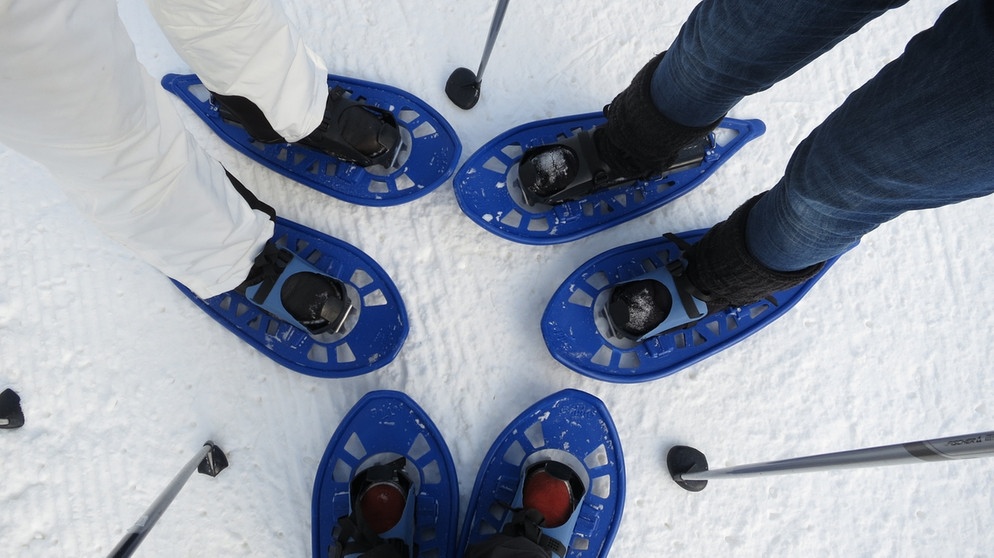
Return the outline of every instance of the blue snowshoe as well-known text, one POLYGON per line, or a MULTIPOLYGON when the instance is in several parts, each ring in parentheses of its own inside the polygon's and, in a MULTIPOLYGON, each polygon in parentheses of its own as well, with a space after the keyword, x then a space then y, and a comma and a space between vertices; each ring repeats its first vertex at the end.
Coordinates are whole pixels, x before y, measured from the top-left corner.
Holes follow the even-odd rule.
POLYGON ((283 270, 279 275, 251 278, 241 288, 207 299, 201 299, 177 282, 179 289, 216 320, 245 341, 283 366, 307 375, 336 378, 365 374, 390 363, 399 352, 409 330, 405 307, 396 287, 383 269, 365 253, 342 241, 276 216, 274 237, 260 258, 272 261, 272 269, 283 270), (330 293, 318 308, 305 308, 314 297, 306 293, 330 293), (287 292, 305 293, 300 297, 286 296, 287 292), (295 299, 303 302, 294 306, 295 299))
POLYGON ((621 446, 614 424, 604 404, 594 396, 577 390, 564 390, 539 401, 512 421, 497 438, 481 465, 464 523, 459 545, 460 555, 474 555, 492 547, 543 550, 561 558, 606 557, 621 520, 625 495, 625 471, 621 446))
MULTIPOLYGON (((223 110, 233 103, 218 102, 195 75, 168 74, 162 80, 163 87, 181 98, 225 141, 244 154, 272 170, 333 197, 356 204, 374 206, 391 206, 411 201, 429 193, 446 181, 454 171, 461 152, 461 146, 455 133, 440 114, 415 96, 390 86, 332 75, 328 79, 330 116, 340 123, 348 122, 357 113, 372 113, 396 130, 397 136, 374 132, 371 142, 383 144, 368 150, 352 148, 341 134, 332 134, 331 141, 306 141, 290 144, 277 137, 249 133, 245 124, 232 118, 230 111, 223 110), (360 111, 346 110, 357 104, 362 106, 360 111), (334 109, 334 102, 346 108, 334 109)), ((240 98, 225 97, 236 103, 240 98)), ((345 125, 345 135, 351 130, 345 125)))
POLYGON ((529 197, 522 188, 519 172, 525 152, 560 141, 566 144, 575 143, 577 152, 590 152, 582 147, 590 131, 607 122, 602 113, 598 112, 533 122, 514 128, 498 136, 476 151, 458 171, 453 183, 458 203, 465 214, 484 229, 507 239, 528 244, 553 244, 575 240, 633 219, 670 202, 703 183, 724 162, 745 144, 765 132, 765 125, 760 120, 740 120, 725 118, 713 133, 683 149, 667 172, 644 180, 599 189, 550 205, 529 197))
MULTIPOLYGON (((693 289, 688 289, 681 274, 683 249, 688 245, 696 243, 708 230, 703 229, 622 246, 605 252, 589 260, 572 273, 553 294, 542 317, 542 332, 548 348, 555 359, 576 372, 605 381, 623 383, 643 382, 667 376, 725 349, 751 335, 788 311, 823 275, 838 258, 827 261, 822 269, 810 279, 755 303, 733 308, 710 308, 705 300, 693 296, 693 289), (631 310, 618 311, 613 295, 615 288, 625 283, 651 285, 657 291, 651 294, 652 300, 669 302, 666 315, 657 317, 658 325, 638 334, 631 334, 630 328, 622 327, 617 315, 626 314, 631 310)), ((631 301, 624 301, 625 306, 638 307, 631 301)))
POLYGON ((426 557, 451 558, 456 554, 451 534, 456 532, 458 509, 458 487, 454 465, 444 440, 425 412, 408 396, 394 391, 375 391, 364 396, 345 417, 331 439, 317 472, 312 503, 313 557, 318 558, 353 558, 361 555, 404 558, 426 557))

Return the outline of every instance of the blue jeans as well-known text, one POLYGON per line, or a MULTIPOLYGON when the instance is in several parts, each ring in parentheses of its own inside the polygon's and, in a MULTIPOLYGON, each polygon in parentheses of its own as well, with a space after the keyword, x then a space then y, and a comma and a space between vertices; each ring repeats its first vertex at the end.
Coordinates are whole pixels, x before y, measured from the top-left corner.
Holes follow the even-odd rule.
MULTIPOLYGON (((856 91, 797 147, 781 180, 751 209, 746 232, 748 250, 763 264, 778 271, 798 270, 845 252, 877 226, 907 211, 941 206, 994 193, 994 24, 994 3, 987 0, 959 0, 944 11, 933 27, 912 38, 902 56, 885 66, 877 75, 856 91)), ((787 77, 880 14, 908 0, 772 0, 760 1, 706 0, 696 8, 653 76, 651 97, 665 115, 687 126, 700 126, 719 119, 744 96, 760 91, 787 77)))

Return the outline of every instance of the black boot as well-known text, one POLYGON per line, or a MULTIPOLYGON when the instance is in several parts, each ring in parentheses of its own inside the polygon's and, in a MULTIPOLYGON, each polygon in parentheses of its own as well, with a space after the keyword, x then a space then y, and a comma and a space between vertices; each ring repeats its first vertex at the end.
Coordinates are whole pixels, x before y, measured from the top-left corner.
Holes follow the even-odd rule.
POLYGON ((526 201, 531 204, 538 203, 553 204, 582 197, 594 191, 662 173, 684 158, 699 162, 701 146, 720 121, 701 127, 689 127, 678 124, 660 113, 651 99, 650 87, 652 76, 665 52, 655 57, 638 72, 628 87, 603 109, 608 122, 589 133, 585 131, 556 144, 537 147, 525 153, 519 166, 519 174, 526 201), (694 153, 682 152, 689 146, 694 153))
MULTIPOLYGON (((690 297, 706 303, 708 315, 729 307, 745 306, 800 284, 816 275, 825 264, 819 263, 798 271, 782 272, 768 268, 755 259, 746 247, 745 230, 749 212, 762 195, 749 200, 733 212, 727 220, 715 225, 695 244, 686 248, 681 259, 686 261, 686 267, 676 261, 668 268, 675 281, 678 296, 674 297, 669 290, 653 279, 641 279, 621 284, 612 291, 608 312, 614 328, 621 333, 637 339, 653 331, 665 320, 677 302, 692 308, 681 299, 690 297)), ((682 325, 702 319, 704 314, 682 325)))
MULTIPOLYGON (((359 102, 353 101, 346 97, 346 92, 341 86, 330 90, 322 123, 310 134, 296 143, 320 151, 333 157, 365 167, 376 165, 389 167, 394 163, 402 145, 399 128, 393 115, 388 111, 359 102)), ((278 143, 286 141, 272 127, 260 109, 245 97, 223 95, 212 93, 212 97, 223 119, 240 124, 253 139, 265 143, 278 143)))
POLYGON ((770 269, 756 260, 748 250, 745 238, 745 230, 749 213, 762 194, 750 199, 734 211, 726 221, 717 224, 684 254, 687 261, 686 275, 690 283, 697 289, 702 299, 708 302, 708 306, 721 308, 743 306, 763 299, 778 291, 785 290, 800 284, 816 275, 825 264, 819 263, 798 271, 784 272, 770 269))

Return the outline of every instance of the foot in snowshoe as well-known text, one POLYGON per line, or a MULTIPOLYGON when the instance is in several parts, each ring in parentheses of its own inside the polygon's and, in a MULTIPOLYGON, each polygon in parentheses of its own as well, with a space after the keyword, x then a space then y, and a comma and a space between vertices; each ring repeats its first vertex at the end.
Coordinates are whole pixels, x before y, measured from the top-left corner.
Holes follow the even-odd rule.
MULTIPOLYGON (((402 140, 396 120, 389 111, 349 99, 345 88, 335 87, 329 91, 324 117, 319 127, 296 143, 321 152, 341 160, 365 167, 379 165, 388 168, 394 164, 402 147, 402 140)), ((259 108, 246 98, 212 93, 212 99, 224 120, 242 125, 253 139, 265 143, 278 143, 286 141, 271 126, 259 108)))
POLYGON ((582 198, 592 192, 633 180, 638 177, 626 177, 613 170, 600 156, 596 147, 597 129, 591 132, 582 130, 573 136, 554 144, 541 146, 528 150, 523 156, 519 166, 519 177, 524 198, 529 205, 540 203, 551 205, 582 198))
POLYGON ((257 257, 248 277, 236 290, 264 310, 314 335, 325 333, 338 333, 354 308, 342 282, 322 273, 294 253, 269 241, 261 254, 257 257))
POLYGON ((297 143, 318 150, 340 159, 358 164, 364 167, 379 165, 388 168, 394 164, 402 146, 402 141, 395 118, 389 111, 347 98, 347 91, 340 87, 336 87, 330 90, 324 119, 316 130, 297 143))
POLYGON ((539 462, 527 468, 519 485, 512 508, 514 513, 501 531, 503 535, 527 538, 547 551, 565 558, 572 539, 580 507, 587 489, 579 476, 569 465, 553 460, 539 462))
POLYGON ((353 478, 350 484, 350 512, 348 516, 340 517, 333 533, 334 544, 329 550, 329 558, 352 558, 360 556, 374 556, 382 558, 412 558, 417 554, 414 542, 416 487, 405 471, 406 459, 401 457, 392 461, 374 465, 363 470, 353 478))
POLYGON ((629 281, 616 285, 612 290, 606 311, 609 327, 616 336, 641 341, 669 331, 691 325, 724 307, 708 305, 707 298, 688 281, 685 275, 685 264, 680 260, 675 260, 664 268, 659 268, 629 281))

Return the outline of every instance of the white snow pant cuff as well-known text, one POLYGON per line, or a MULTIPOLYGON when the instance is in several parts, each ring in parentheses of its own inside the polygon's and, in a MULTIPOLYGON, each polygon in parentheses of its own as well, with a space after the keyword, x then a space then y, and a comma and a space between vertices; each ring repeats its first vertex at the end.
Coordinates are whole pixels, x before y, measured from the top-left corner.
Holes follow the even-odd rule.
POLYGON ((152 13, 174 48, 210 90, 219 94, 245 97, 259 107, 274 130, 289 142, 297 141, 315 130, 322 121, 328 95, 327 84, 327 69, 323 61, 305 45, 276 0, 147 0, 152 13))

